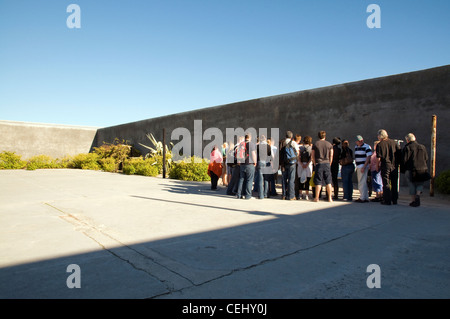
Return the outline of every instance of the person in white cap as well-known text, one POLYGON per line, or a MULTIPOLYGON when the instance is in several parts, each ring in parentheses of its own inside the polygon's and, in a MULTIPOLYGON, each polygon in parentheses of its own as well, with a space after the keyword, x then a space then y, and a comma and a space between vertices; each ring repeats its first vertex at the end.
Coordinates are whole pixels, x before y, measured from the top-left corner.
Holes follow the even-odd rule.
POLYGON ((355 152, 354 152, 357 175, 358 185, 360 196, 356 201, 362 203, 369 202, 369 192, 367 183, 367 179, 372 151, 371 147, 366 143, 361 135, 356 135, 356 141, 355 152))

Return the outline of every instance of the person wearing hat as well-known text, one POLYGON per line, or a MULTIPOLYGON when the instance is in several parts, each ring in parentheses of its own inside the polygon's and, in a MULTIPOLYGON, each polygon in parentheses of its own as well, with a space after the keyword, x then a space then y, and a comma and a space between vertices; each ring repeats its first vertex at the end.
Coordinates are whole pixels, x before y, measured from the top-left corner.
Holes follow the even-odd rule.
POLYGON ((360 197, 355 201, 361 203, 365 202, 369 202, 369 192, 367 182, 367 178, 369 169, 370 159, 372 154, 372 150, 370 146, 366 143, 361 135, 356 135, 356 143, 355 150, 354 154, 357 174, 358 186, 360 197))

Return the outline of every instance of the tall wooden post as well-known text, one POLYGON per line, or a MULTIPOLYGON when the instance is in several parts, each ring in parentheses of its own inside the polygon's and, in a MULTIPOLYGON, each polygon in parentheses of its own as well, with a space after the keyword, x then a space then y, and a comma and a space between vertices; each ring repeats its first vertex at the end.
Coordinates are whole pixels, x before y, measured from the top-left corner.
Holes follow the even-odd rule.
POLYGON ((166 136, 165 132, 165 128, 163 128, 163 178, 166 178, 166 149, 165 134, 166 136))
POLYGON ((431 141, 431 146, 430 167, 430 173, 431 177, 430 184, 430 196, 434 196, 434 183, 435 177, 436 157, 436 128, 437 116, 433 114, 432 118, 432 122, 431 141))

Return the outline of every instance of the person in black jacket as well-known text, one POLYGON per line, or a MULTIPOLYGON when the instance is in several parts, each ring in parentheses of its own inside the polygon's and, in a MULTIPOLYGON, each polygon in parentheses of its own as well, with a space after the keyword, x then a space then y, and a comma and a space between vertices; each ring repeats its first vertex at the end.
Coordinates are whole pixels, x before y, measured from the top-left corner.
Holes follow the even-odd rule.
POLYGON ((381 173, 383 188, 383 200, 379 203, 386 205, 397 204, 398 196, 398 169, 401 159, 401 149, 398 143, 389 138, 388 134, 385 129, 380 129, 377 134, 379 142, 376 147, 376 151, 378 162, 378 166, 381 173))
POLYGON ((341 144, 341 140, 338 136, 333 139, 333 160, 331 165, 332 183, 334 190, 334 197, 332 197, 336 200, 338 199, 339 187, 338 181, 339 165, 339 161, 341 154, 341 149, 339 145, 341 144))
POLYGON ((353 152, 349 146, 349 142, 346 138, 342 142, 342 148, 341 153, 339 159, 339 163, 341 166, 341 177, 343 185, 343 200, 348 201, 353 201, 353 173, 355 172, 355 168, 353 156, 353 152))
POLYGON ((409 188, 409 193, 412 197, 412 201, 409 206, 417 207, 420 206, 420 196, 423 191, 424 182, 429 179, 428 168, 427 164, 428 158, 428 154, 424 145, 417 143, 416 138, 411 132, 405 138, 407 143, 402 150, 402 164, 401 171, 404 172, 409 188))

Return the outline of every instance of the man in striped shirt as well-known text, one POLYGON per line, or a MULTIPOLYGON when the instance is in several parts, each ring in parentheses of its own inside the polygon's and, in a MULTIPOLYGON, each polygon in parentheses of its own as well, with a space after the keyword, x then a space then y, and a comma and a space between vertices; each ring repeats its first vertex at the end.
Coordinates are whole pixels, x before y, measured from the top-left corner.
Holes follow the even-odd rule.
POLYGON ((360 196, 356 201, 362 203, 369 202, 369 195, 368 190, 367 179, 369 168, 370 159, 372 154, 372 150, 370 146, 364 142, 362 135, 357 135, 356 140, 355 153, 354 151, 357 175, 358 185, 360 196))

